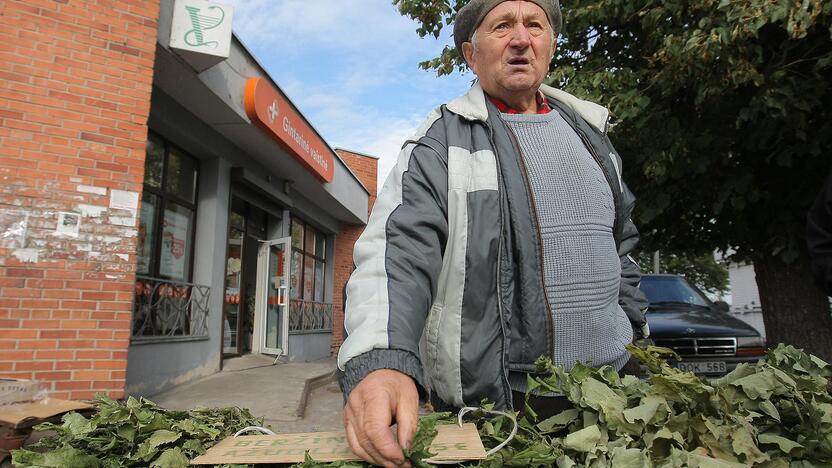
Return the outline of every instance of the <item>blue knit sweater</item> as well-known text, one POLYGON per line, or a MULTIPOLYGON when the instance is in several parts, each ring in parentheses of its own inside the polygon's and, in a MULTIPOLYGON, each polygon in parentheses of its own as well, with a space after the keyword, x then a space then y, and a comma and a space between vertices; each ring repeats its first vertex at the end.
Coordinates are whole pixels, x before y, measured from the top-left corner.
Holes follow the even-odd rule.
MULTIPOLYGON (((624 345, 632 341, 632 330, 628 319, 618 303, 621 268, 613 234, 615 211, 613 195, 601 169, 575 132, 556 110, 545 114, 501 114, 516 136, 523 155, 536 207, 542 241, 545 292, 551 307, 554 323, 554 363, 570 370, 578 360, 594 366, 611 365, 618 371, 630 357, 624 345)), ((525 374, 511 375, 512 388, 519 391, 526 390, 525 374)))

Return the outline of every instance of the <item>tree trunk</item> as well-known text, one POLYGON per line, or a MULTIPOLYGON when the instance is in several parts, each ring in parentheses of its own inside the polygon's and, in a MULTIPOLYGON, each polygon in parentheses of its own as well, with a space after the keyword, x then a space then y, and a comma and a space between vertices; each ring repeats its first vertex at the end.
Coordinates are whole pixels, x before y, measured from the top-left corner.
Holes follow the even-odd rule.
POLYGON ((802 254, 798 259, 788 265, 775 257, 763 257, 755 259, 754 264, 765 326, 768 346, 773 347, 780 343, 793 345, 817 356, 828 362, 832 362, 832 315, 827 295, 814 285, 808 258, 802 254))

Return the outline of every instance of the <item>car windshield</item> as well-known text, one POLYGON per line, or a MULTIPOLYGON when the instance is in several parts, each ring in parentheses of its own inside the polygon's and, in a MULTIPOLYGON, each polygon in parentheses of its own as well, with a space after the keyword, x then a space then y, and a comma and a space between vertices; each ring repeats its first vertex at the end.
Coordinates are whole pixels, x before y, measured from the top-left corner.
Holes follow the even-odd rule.
POLYGON ((646 294, 650 304, 675 303, 689 304, 708 307, 709 301, 696 289, 689 284, 684 278, 673 276, 646 276, 642 278, 639 288, 646 294))

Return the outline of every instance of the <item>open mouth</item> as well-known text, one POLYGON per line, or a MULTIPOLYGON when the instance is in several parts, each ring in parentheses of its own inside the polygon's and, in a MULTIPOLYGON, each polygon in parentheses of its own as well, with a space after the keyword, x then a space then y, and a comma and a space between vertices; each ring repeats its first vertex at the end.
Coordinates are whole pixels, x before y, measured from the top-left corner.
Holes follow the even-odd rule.
POLYGON ((508 60, 508 64, 511 65, 516 65, 518 66, 527 65, 530 63, 529 59, 522 57, 514 57, 516 58, 511 58, 508 60))

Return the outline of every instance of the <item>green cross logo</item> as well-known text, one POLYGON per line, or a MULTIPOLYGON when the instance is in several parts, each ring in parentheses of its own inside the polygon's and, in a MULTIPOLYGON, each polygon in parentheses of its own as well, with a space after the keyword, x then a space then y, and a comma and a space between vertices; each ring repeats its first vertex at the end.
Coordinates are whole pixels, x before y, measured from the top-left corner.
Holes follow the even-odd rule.
POLYGON ((203 46, 215 48, 219 45, 219 41, 204 41, 204 31, 216 28, 223 22, 225 15, 224 10, 219 6, 212 6, 208 7, 206 13, 212 14, 200 14, 201 8, 193 6, 186 6, 193 29, 187 31, 184 35, 184 41, 191 46, 203 46))

